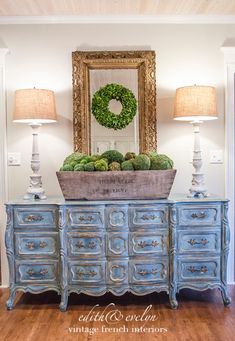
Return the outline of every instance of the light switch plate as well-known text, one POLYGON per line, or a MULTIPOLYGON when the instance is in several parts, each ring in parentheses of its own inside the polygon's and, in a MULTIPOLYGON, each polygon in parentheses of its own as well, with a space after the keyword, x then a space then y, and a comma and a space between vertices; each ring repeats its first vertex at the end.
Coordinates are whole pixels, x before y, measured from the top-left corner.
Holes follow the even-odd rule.
POLYGON ((221 150, 211 150, 210 153, 210 163, 213 164, 222 164, 223 162, 223 151, 221 150))
POLYGON ((20 166, 21 164, 21 153, 15 152, 16 153, 11 152, 13 153, 8 153, 8 166, 20 166))

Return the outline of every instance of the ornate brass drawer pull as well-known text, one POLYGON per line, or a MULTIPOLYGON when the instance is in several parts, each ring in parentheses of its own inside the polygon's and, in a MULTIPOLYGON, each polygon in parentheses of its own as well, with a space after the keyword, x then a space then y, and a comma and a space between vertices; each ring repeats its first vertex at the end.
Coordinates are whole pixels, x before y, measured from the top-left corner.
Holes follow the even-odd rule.
POLYGON ((206 273, 208 270, 206 266, 202 266, 198 269, 193 266, 191 266, 188 268, 188 272, 189 271, 192 273, 197 273, 195 272, 202 273, 206 273))
POLYGON ((201 241, 199 242, 194 239, 190 239, 189 241, 188 239, 188 243, 193 246, 196 245, 203 245, 204 246, 210 242, 206 239, 201 239, 201 241))
POLYGON ((27 215, 29 216, 25 217, 24 221, 27 222, 38 222, 43 220, 44 219, 43 216, 39 215, 27 215))
POLYGON ((40 241, 39 244, 33 243, 35 242, 30 242, 26 243, 26 246, 29 250, 33 250, 39 248, 37 247, 41 248, 45 248, 48 244, 44 241, 40 241))
POLYGON ((138 244, 139 247, 144 248, 150 246, 151 246, 155 247, 159 245, 159 242, 155 241, 153 241, 150 243, 149 243, 145 241, 140 241, 138 244))
POLYGON ((138 274, 142 275, 140 276, 145 276, 151 274, 156 275, 158 273, 157 269, 152 269, 151 271, 145 270, 147 269, 143 269, 139 271, 138 270, 138 274))
POLYGON ((75 273, 80 277, 93 277, 97 275, 97 273, 93 270, 91 270, 87 273, 86 274, 83 270, 79 270, 75 273))
POLYGON ((206 213, 203 211, 196 213, 195 212, 191 214, 191 217, 194 219, 202 219, 206 217, 206 213))
POLYGON ((78 248, 84 248, 84 244, 83 241, 79 241, 74 245, 78 248))
POLYGON ((41 269, 37 272, 32 269, 29 269, 27 272, 28 275, 31 276, 35 276, 39 275, 44 276, 47 274, 48 274, 48 270, 47 269, 43 269, 43 268, 41 269))
POLYGON ((153 213, 152 215, 145 215, 141 216, 141 219, 144 220, 154 220, 157 216, 156 217, 153 213))
MULTIPOLYGON (((87 246, 87 248, 92 249, 94 249, 96 247, 96 243, 94 241, 90 241, 87 246)), ((83 242, 84 241, 78 241, 75 246, 78 248, 85 248, 85 246, 83 242)))
POLYGON ((91 222, 95 219, 91 216, 86 216, 88 217, 84 216, 80 216, 79 219, 80 221, 85 222, 91 222))
POLYGON ((88 244, 88 248, 93 249, 96 247, 96 243, 94 241, 90 241, 88 244))

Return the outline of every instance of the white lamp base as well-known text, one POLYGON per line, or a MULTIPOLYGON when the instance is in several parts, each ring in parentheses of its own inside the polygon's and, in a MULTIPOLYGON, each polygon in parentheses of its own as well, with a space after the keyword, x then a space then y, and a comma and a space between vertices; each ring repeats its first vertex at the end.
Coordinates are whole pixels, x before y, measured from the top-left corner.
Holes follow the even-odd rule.
POLYGON ((193 174, 192 175, 192 185, 190 189, 189 190, 190 194, 187 196, 192 197, 198 197, 200 198, 209 196, 209 194, 205 185, 204 179, 204 175, 201 171, 202 165, 202 159, 200 145, 200 127, 201 121, 194 121, 196 122, 192 122, 194 129, 194 141, 193 162, 193 166, 195 170, 193 174))
POLYGON ((205 197, 208 197, 209 195, 209 194, 205 185, 204 180, 204 174, 202 173, 194 173, 192 174, 193 178, 192 181, 192 185, 190 189, 189 190, 190 194, 187 196, 192 198, 195 197, 201 198, 205 197))
POLYGON ((37 174, 37 175, 34 174, 30 176, 30 185, 28 188, 24 197, 25 200, 38 199, 44 200, 47 198, 45 194, 45 190, 42 187, 41 175, 37 174))
POLYGON ((42 186, 42 178, 40 174, 39 175, 40 167, 39 151, 38 146, 38 130, 40 126, 41 125, 35 122, 29 125, 33 128, 33 142, 32 153, 31 168, 33 172, 33 173, 30 177, 30 184, 28 188, 24 197, 25 200, 37 199, 42 200, 46 199, 45 191, 42 186))

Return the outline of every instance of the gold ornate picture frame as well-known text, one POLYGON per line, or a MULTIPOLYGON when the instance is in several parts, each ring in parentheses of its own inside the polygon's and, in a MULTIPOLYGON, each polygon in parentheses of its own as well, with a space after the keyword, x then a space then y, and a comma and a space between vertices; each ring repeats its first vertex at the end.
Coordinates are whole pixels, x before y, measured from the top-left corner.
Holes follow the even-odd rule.
POLYGON ((90 95, 90 82, 89 71, 97 69, 137 69, 138 75, 138 100, 139 122, 139 151, 142 152, 157 150, 157 126, 156 103, 156 80, 155 71, 156 67, 155 58, 155 51, 149 51, 96 51, 92 52, 86 51, 76 51, 72 53, 73 81, 73 122, 74 144, 74 150, 85 153, 90 154, 91 150, 91 138, 90 134, 91 128, 90 95))

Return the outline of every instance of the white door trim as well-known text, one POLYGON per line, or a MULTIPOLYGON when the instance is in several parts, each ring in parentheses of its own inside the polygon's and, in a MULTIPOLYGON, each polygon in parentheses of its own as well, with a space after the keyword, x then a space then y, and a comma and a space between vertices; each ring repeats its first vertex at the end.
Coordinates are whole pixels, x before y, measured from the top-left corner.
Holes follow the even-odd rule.
POLYGON ((7 152, 6 129, 7 125, 6 108, 6 96, 5 73, 5 59, 7 52, 8 54, 8 49, 4 48, 0 48, 0 239, 1 261, 1 273, 2 285, 5 286, 8 282, 7 259, 6 261, 5 245, 4 241, 5 229, 6 222, 5 211, 4 203, 6 202, 8 196, 7 175, 7 165, 6 160, 7 152))
POLYGON ((235 240, 234 223, 234 209, 235 205, 234 196, 235 196, 234 189, 235 179, 234 170, 235 172, 234 165, 235 160, 234 153, 234 140, 235 128, 234 130, 235 98, 235 47, 222 47, 221 49, 224 54, 225 76, 225 192, 226 198, 230 199, 229 210, 229 220, 231 237, 230 246, 230 251, 228 263, 228 283, 230 284, 235 282, 234 259, 235 252, 234 245, 235 240))

